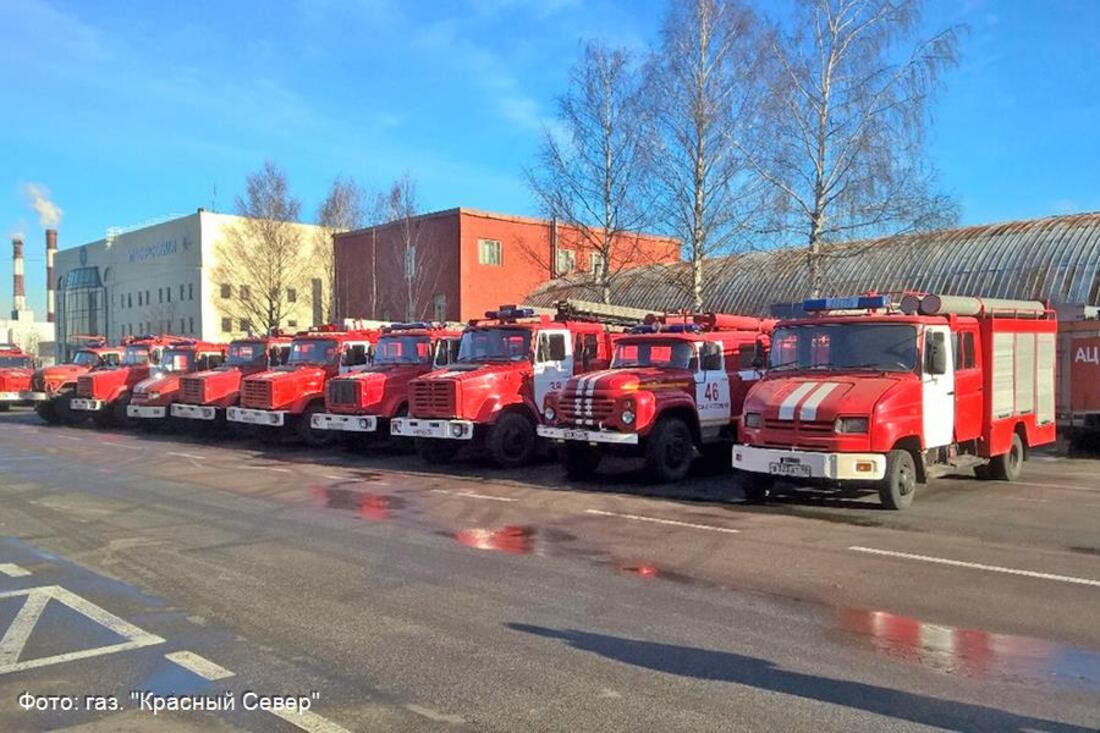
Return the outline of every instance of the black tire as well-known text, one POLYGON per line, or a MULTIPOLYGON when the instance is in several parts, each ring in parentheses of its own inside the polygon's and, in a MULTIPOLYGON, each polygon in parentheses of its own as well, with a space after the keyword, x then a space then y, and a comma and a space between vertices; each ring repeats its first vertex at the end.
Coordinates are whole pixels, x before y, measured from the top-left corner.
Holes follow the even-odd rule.
POLYGON ((691 468, 694 458, 695 448, 693 435, 691 429, 682 419, 675 417, 667 417, 660 420, 647 441, 645 449, 645 459, 648 472, 656 482, 662 483, 677 482, 686 477, 691 468))
POLYGON ((311 416, 323 411, 323 405, 316 403, 309 405, 297 419, 296 432, 301 439, 308 447, 315 448, 327 447, 333 444, 339 436, 336 431, 318 430, 311 427, 311 416))
MULTIPOLYGON (((415 448, 415 441, 412 437, 395 436, 390 433, 389 438, 392 448, 401 452, 412 452, 415 448)), ((408 405, 401 405, 394 416, 396 418, 403 418, 408 416, 408 405)), ((379 434, 369 434, 376 436, 379 434)))
POLYGON ((558 450, 559 458, 569 480, 582 480, 591 478, 596 472, 601 462, 603 454, 599 448, 579 441, 566 441, 564 445, 559 445, 558 450))
POLYGON ((110 424, 118 427, 129 428, 134 428, 137 421, 130 418, 127 414, 127 409, 131 401, 131 394, 128 392, 116 400, 114 404, 108 408, 107 412, 111 413, 110 424))
POLYGON ((500 416, 489 432, 486 443, 489 454, 496 466, 503 468, 515 468, 529 463, 535 454, 538 443, 538 438, 535 425, 528 417, 516 412, 507 412, 500 416))
POLYGON ((446 464, 452 461, 462 447, 459 441, 453 440, 429 438, 417 438, 415 442, 416 451, 425 462, 434 465, 446 464))
POLYGON ((58 413, 56 401, 52 400, 37 402, 34 408, 37 415, 46 423, 52 425, 57 425, 62 422, 61 417, 58 413))
POLYGON ((6 403, 0 403, 0 412, 8 412, 10 409, 10 405, 6 403))
POLYGON ((990 477, 996 480, 1005 481, 1017 481, 1021 475, 1025 455, 1024 444, 1018 433, 1014 433, 1012 441, 1008 452, 992 458, 988 467, 990 477))
POLYGON ((893 450, 887 456, 885 476, 879 483, 878 488, 880 500, 883 506, 891 510, 901 510, 910 506, 916 493, 917 481, 917 474, 916 467, 913 457, 908 451, 900 450, 893 450))
POLYGON ((769 474, 754 472, 740 471, 741 486, 746 502, 756 504, 765 503, 774 486, 774 478, 769 474))

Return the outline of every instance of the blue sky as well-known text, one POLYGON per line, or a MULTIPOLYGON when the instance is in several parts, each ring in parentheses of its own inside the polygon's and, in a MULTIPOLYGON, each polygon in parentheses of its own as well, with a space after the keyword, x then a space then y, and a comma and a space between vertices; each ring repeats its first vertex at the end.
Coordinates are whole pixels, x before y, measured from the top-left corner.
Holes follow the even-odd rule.
MULTIPOLYGON (((30 182, 44 184, 63 211, 62 248, 100 238, 108 226, 126 226, 203 206, 229 210, 246 174, 268 157, 283 165, 311 217, 332 176, 347 173, 376 188, 407 172, 419 181, 422 208, 437 209, 460 205, 512 213, 536 213, 522 178, 583 39, 596 38, 642 51, 657 37, 664 0, 327 0, 159 3, 47 0, 0 0, 0 21, 6 29, 0 55, 0 226, 26 234, 28 295, 35 310, 43 312, 43 234, 22 190, 30 182)), ((924 20, 930 30, 961 22, 969 24, 961 66, 950 73, 936 107, 929 156, 940 171, 943 187, 960 199, 964 224, 1100 209, 1100 34, 1100 3, 1092 0, 1034 2, 931 0, 924 20)), ((10 304, 10 251, 6 235, 0 251, 0 309, 10 304)), ((783 13, 786 1, 757 0, 766 12, 783 13)))

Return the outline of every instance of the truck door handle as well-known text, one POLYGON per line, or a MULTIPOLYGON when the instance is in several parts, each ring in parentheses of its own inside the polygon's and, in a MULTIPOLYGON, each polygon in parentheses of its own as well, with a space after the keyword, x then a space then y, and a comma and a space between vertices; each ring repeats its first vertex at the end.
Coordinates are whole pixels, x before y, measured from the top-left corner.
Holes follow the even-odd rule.
POLYGON ((953 390, 946 393, 947 395, 952 396, 956 394, 957 393, 953 390))

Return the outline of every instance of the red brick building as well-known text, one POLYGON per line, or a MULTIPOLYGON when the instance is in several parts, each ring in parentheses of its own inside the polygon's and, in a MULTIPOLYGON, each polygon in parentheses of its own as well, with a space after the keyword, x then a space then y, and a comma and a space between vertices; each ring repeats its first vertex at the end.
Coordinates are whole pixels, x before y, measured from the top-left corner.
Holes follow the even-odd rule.
MULTIPOLYGON (((340 317, 386 320, 467 320, 505 303, 519 303, 537 286, 557 276, 570 274, 577 279, 593 278, 594 269, 601 266, 597 253, 578 230, 554 222, 457 208, 336 235, 335 242, 337 310, 340 317)), ((680 244, 673 239, 641 234, 624 235, 612 250, 612 268, 678 261, 680 244)))

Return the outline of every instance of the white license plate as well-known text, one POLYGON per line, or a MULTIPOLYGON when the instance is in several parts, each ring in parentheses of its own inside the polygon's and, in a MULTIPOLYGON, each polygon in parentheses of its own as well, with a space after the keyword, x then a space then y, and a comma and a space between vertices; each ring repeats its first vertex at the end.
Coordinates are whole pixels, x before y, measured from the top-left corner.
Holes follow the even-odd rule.
POLYGON ((270 424, 266 413, 262 413, 242 411, 238 413, 238 419, 242 422, 252 424, 270 424))
POLYGON ((442 431, 429 426, 415 426, 408 429, 410 434, 416 437, 441 437, 442 431))
POLYGON ((775 475, 801 477, 810 477, 810 466, 798 463, 773 462, 769 464, 769 470, 770 474, 775 475))
POLYGON ((570 429, 565 429, 563 435, 564 439, 571 440, 588 440, 588 435, 587 431, 570 429))

